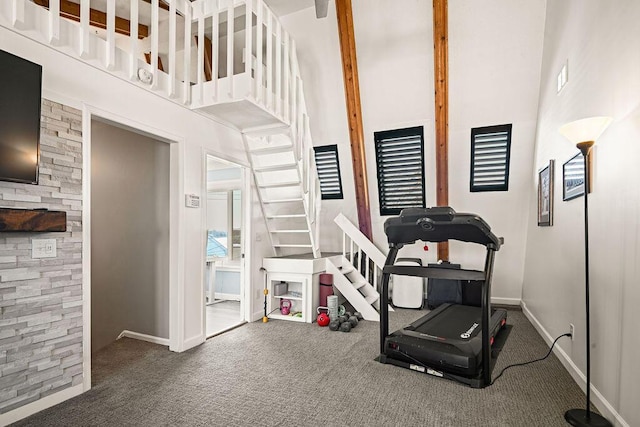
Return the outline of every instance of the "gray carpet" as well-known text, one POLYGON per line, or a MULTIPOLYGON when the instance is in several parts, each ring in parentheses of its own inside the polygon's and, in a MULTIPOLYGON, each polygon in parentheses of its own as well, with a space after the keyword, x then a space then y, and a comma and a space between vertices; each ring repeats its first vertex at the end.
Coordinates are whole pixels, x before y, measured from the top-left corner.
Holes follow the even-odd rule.
MULTIPOLYGON (((364 321, 350 333, 333 332, 315 325, 272 320, 268 323, 252 323, 211 339, 201 346, 181 354, 171 353, 164 347, 124 338, 114 343, 95 355, 93 361, 93 387, 89 392, 19 422, 17 426, 151 426, 171 425, 228 426, 320 426, 565 426, 563 415, 566 409, 583 406, 584 396, 555 356, 533 365, 509 369, 493 386, 480 390, 375 361, 378 351, 378 323, 364 321)), ((544 356, 548 348, 520 311, 509 311, 509 322, 514 328, 498 361, 494 375, 505 365, 544 356)), ((401 310, 391 314, 391 331, 406 324, 423 314, 413 310, 401 310)))

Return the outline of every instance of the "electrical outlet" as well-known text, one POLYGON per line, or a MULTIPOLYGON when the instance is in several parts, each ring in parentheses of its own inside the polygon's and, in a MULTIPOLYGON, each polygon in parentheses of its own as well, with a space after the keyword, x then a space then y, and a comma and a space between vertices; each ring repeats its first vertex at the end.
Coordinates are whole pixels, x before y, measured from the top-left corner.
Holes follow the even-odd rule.
POLYGON ((575 328, 573 324, 571 323, 569 324, 569 328, 571 335, 571 340, 574 341, 575 337, 575 328))

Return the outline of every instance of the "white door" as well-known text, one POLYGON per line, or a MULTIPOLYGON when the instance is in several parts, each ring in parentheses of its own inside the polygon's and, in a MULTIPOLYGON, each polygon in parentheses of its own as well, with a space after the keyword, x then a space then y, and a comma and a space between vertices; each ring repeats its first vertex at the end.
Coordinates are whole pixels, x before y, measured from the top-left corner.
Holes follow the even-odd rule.
POLYGON ((218 334, 245 322, 245 305, 246 281, 244 251, 245 234, 244 229, 246 210, 244 203, 245 184, 243 167, 217 159, 207 154, 206 199, 203 207, 206 215, 205 225, 206 241, 205 271, 203 284, 205 307, 205 329, 207 337, 218 334))

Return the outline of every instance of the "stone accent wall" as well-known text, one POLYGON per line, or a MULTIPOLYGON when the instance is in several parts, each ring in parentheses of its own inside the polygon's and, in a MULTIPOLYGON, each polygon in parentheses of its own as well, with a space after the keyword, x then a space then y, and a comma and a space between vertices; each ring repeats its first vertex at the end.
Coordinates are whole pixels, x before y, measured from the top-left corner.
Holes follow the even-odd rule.
POLYGON ((82 382, 82 137, 81 111, 43 99, 42 106, 40 153, 39 185, 34 185, 0 182, 0 207, 43 208, 67 211, 67 233, 16 233, 0 232, 0 414, 11 410, 82 382), (35 238, 57 239, 57 258, 31 259, 31 241, 35 238))

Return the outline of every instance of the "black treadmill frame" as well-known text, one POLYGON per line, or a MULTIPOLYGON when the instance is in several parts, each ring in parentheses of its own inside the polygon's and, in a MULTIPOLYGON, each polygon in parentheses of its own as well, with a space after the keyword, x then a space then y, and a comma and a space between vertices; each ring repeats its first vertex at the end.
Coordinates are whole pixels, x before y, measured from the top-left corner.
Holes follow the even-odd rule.
MULTIPOLYGON (((490 300, 494 258, 504 240, 492 234, 488 225, 478 216, 469 214, 457 214, 451 207, 439 207, 435 208, 415 208, 405 209, 399 217, 389 218, 385 223, 385 228, 389 241, 389 252, 385 262, 381 283, 380 324, 380 354, 377 360, 382 363, 387 363, 458 381, 476 388, 482 388, 491 384, 491 376, 495 360, 491 357, 490 328, 491 305, 490 300), (391 274, 417 276, 429 278, 442 278, 458 280, 482 280, 481 319, 482 336, 481 341, 482 369, 479 376, 470 378, 441 371, 439 368, 422 365, 424 370, 418 368, 414 365, 394 358, 386 353, 385 342, 389 334, 388 288, 391 274), (430 267, 394 266, 399 250, 406 244, 413 244, 418 240, 426 242, 442 242, 450 239, 470 242, 484 245, 486 249, 484 271, 470 270, 442 269, 430 267), (451 237, 442 232, 442 227, 452 227, 451 221, 457 216, 466 218, 466 225, 474 223, 483 236, 470 239, 462 238, 458 235, 451 237), (398 233, 391 237, 387 231, 388 226, 399 225, 406 228, 415 227, 416 231, 412 241, 405 233, 398 233), (401 223, 408 223, 404 227, 401 223)), ((499 334, 494 339, 494 345, 498 351, 506 339, 508 332, 499 334)))

